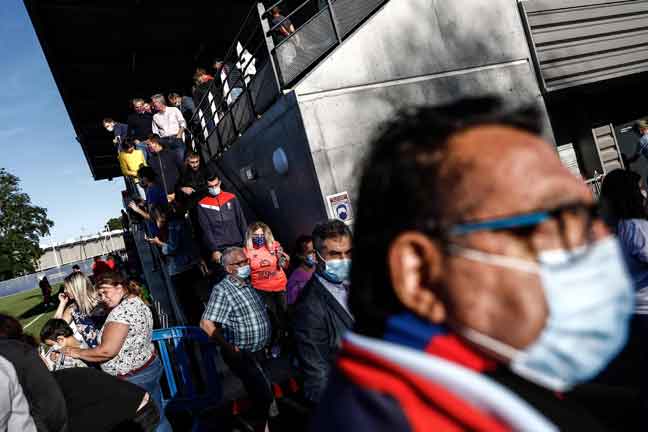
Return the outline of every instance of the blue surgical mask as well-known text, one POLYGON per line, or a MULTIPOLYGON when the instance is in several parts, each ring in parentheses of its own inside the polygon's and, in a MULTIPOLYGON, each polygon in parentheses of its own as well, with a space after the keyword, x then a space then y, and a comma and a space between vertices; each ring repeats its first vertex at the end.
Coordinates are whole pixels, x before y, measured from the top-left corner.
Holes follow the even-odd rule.
POLYGON ((339 284, 350 281, 351 259, 332 259, 325 262, 324 270, 321 272, 321 276, 328 281, 335 284, 339 284))
POLYGON ((307 255, 304 261, 306 265, 310 267, 314 267, 316 264, 316 262, 315 258, 311 255, 307 255))
POLYGON ((243 279, 247 279, 250 277, 251 271, 250 265, 247 265, 237 268, 237 276, 243 279))
POLYGON ((208 188, 208 192, 211 196, 215 196, 219 195, 221 191, 220 186, 216 186, 214 187, 210 187, 208 188))
POLYGON ((582 256, 572 258, 572 252, 562 250, 541 252, 537 263, 511 257, 491 254, 461 247, 451 246, 452 253, 475 261, 539 275, 548 307, 549 314, 545 327, 537 340, 523 350, 519 350, 472 329, 465 328, 460 331, 468 340, 510 361, 510 369, 520 376, 545 387, 557 391, 564 391, 593 378, 617 355, 627 341, 629 320, 634 307, 633 283, 626 269, 618 242, 615 238, 611 237, 595 242, 582 256))

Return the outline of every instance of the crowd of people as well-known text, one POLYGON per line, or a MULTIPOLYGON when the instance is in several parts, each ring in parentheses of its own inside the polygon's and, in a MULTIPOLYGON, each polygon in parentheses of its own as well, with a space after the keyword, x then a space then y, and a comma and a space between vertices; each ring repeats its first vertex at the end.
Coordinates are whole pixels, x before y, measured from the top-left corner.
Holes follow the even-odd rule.
MULTIPOLYGON (((224 189, 217 165, 203 164, 198 154, 182 146, 182 133, 187 121, 179 109, 165 106, 163 96, 152 97, 157 119, 147 114, 143 100, 134 101, 136 112, 126 128, 108 121, 121 148, 119 161, 141 190, 128 207, 128 223, 142 225, 152 246, 160 249, 186 324, 200 327, 218 346, 224 362, 241 381, 250 399, 256 430, 266 430, 278 412, 266 364, 284 353, 294 357, 295 371, 303 382, 304 403, 313 411, 311 430, 445 430, 532 431, 631 429, 632 407, 644 407, 647 378, 613 370, 620 353, 648 332, 644 317, 648 310, 648 217, 645 182, 630 170, 612 171, 603 180, 600 205, 586 185, 561 164, 555 150, 540 137, 542 121, 533 109, 508 110, 495 98, 464 100, 448 106, 404 110, 385 125, 373 143, 362 169, 353 233, 341 220, 325 220, 297 239, 290 257, 267 224, 257 221, 249 224, 237 195, 224 189), (628 400, 615 400, 615 386, 637 390, 628 400), (399 211, 384 197, 399 196, 399 211), (140 119, 151 118, 150 132, 140 119), (619 407, 624 411, 618 418, 610 414, 619 407)), ((36 427, 53 409, 41 410, 34 384, 15 355, 40 358, 38 369, 52 370, 70 419, 76 390, 66 379, 65 370, 90 370, 88 379, 106 380, 102 392, 120 391, 134 395, 119 402, 114 422, 154 422, 158 431, 171 429, 161 405, 161 364, 151 340, 154 318, 139 285, 125 278, 116 268, 97 266, 92 281, 79 270, 66 277, 55 315, 42 329, 40 339, 49 349, 28 349, 20 325, 3 316, 0 323, 0 373, 7 376, 8 395, 24 406, 18 379, 36 427)), ((631 361, 640 363, 648 353, 640 344, 631 361)), ((30 423, 22 407, 12 421, 30 423)), ((175 106, 190 105, 182 96, 174 95, 175 106)))

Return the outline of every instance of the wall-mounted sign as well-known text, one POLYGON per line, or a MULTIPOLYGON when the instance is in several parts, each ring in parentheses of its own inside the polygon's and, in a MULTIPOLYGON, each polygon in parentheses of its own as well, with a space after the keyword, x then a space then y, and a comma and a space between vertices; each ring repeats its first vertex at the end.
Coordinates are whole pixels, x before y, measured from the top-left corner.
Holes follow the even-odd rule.
POLYGON ((348 192, 344 192, 327 196, 327 201, 329 208, 332 217, 340 220, 346 223, 350 223, 353 219, 353 211, 350 198, 348 192))

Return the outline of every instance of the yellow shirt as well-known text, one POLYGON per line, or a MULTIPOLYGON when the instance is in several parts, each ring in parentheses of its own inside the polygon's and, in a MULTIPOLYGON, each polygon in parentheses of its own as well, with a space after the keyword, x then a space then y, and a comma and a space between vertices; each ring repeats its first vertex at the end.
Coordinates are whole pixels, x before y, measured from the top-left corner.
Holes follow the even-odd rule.
POLYGON ((131 153, 123 152, 123 151, 119 153, 118 158, 120 165, 121 170, 124 176, 132 177, 137 178, 137 172, 142 165, 146 166, 145 156, 141 150, 135 149, 131 153))

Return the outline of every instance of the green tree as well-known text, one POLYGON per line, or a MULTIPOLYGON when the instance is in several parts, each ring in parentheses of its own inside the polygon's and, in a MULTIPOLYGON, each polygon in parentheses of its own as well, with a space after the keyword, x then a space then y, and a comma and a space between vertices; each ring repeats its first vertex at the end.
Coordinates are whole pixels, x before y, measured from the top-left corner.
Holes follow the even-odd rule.
POLYGON ((32 204, 29 195, 21 191, 19 178, 6 171, 4 168, 0 168, 0 281, 35 271, 35 267, 38 260, 43 254, 43 250, 39 246, 39 238, 49 234, 49 229, 55 224, 47 218, 47 210, 32 204))
POLYGON ((117 217, 108 220, 106 224, 111 231, 115 230, 119 230, 123 229, 121 218, 117 217))

